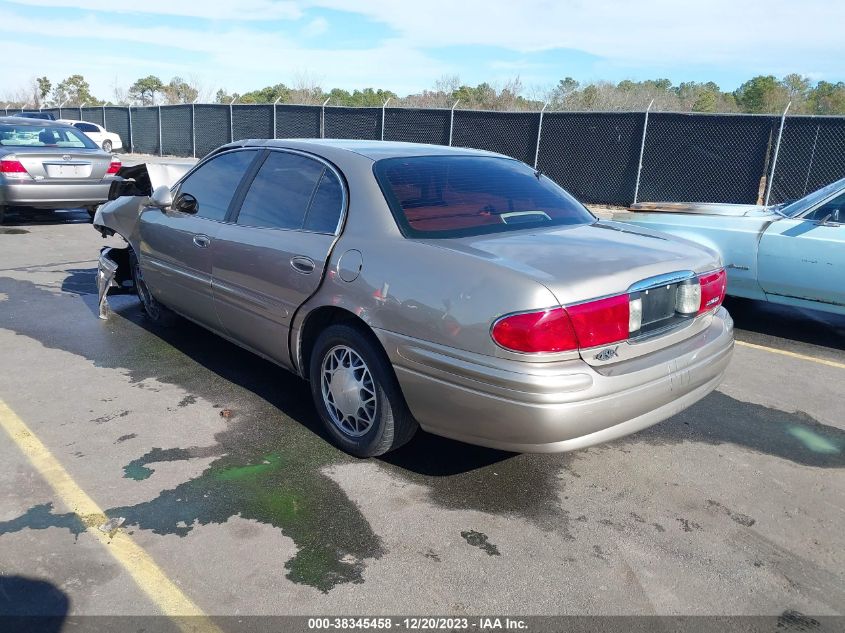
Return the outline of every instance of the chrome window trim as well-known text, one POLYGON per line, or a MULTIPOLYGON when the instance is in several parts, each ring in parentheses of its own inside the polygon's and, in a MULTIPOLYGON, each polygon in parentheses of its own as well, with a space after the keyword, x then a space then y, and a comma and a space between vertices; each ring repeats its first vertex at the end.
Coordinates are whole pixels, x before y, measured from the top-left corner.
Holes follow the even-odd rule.
MULTIPOLYGON (((234 218, 234 222, 228 223, 247 228, 266 230, 307 233, 319 235, 338 236, 345 223, 348 210, 349 198, 347 184, 341 173, 332 163, 321 157, 311 153, 295 149, 263 146, 248 146, 238 149, 259 149, 271 152, 294 154, 316 161, 332 172, 340 184, 342 193, 342 204, 337 224, 333 232, 325 232, 308 230, 304 228, 260 227, 237 223, 243 202, 242 200, 237 214, 234 218)), ((313 202, 313 194, 324 176, 324 173, 318 181, 312 196, 313 202)), ((252 180, 260 173, 261 165, 252 180)), ((249 187, 253 186, 251 181, 249 187)))
MULTIPOLYGON (((256 151, 260 153, 264 148, 255 146, 240 146, 216 153, 209 154, 196 164, 178 180, 170 188, 174 201, 178 195, 185 180, 193 174, 202 166, 221 156, 239 151, 256 151)), ((194 214, 188 214, 171 208, 165 212, 177 214, 181 217, 187 216, 212 222, 225 225, 229 225, 234 224, 223 220, 219 220, 205 217, 194 214)))

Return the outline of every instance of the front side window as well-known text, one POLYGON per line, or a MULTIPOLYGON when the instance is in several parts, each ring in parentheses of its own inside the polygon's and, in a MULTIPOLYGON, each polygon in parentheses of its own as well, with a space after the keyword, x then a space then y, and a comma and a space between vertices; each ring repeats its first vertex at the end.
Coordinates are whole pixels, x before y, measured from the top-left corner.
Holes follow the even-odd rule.
POLYGON ((814 209, 803 217, 809 220, 819 222, 826 219, 829 221, 840 223, 845 221, 845 193, 842 193, 814 209))
POLYGON ((416 157, 383 159, 375 163, 375 173, 400 229, 409 237, 444 238, 502 232, 522 229, 593 223, 596 219, 569 194, 552 181, 521 162, 505 158, 478 156, 420 156, 416 157))
POLYGON ((321 162, 296 154, 281 152, 271 152, 259 170, 244 199, 236 223, 245 226, 284 229, 301 229, 326 167, 321 162))
POLYGON ((36 125, 18 125, 2 123, 0 127, 0 145, 15 147, 54 147, 76 149, 99 149, 96 144, 79 131, 71 127, 57 127, 50 126, 40 127, 36 125))
POLYGON ((212 220, 221 221, 225 219, 230 204, 237 188, 257 153, 253 150, 241 150, 218 155, 201 165, 184 180, 180 186, 177 195, 189 194, 197 199, 197 216, 212 220))

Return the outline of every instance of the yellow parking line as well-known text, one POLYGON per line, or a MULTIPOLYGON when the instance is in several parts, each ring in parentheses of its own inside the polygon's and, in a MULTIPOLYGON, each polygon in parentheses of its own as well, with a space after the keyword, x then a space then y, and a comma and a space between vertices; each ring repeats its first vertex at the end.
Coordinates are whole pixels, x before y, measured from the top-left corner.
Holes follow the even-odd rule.
POLYGON ((735 343, 737 345, 769 352, 808 361, 841 369, 845 369, 845 363, 841 363, 811 356, 783 350, 736 340, 735 343))
POLYGON ((77 484, 44 444, 34 435, 26 424, 0 399, 0 425, 68 508, 75 513, 86 527, 86 531, 100 542, 107 550, 126 570, 141 589, 160 609, 165 615, 172 617, 179 628, 186 633, 222 633, 208 618, 204 612, 180 590, 178 586, 161 570, 149 554, 132 540, 124 531, 118 530, 111 534, 105 533, 97 527, 108 521, 105 514, 87 493, 77 484))

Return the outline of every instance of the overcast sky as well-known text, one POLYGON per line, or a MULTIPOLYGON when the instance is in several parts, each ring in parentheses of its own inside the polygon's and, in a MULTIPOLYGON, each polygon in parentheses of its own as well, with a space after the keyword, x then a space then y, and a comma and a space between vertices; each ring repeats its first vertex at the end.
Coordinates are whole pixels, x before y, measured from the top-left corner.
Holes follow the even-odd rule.
POLYGON ((567 75, 582 81, 669 77, 673 82, 713 80, 729 91, 753 75, 800 73, 817 80, 845 80, 845 3, 840 0, 698 0, 648 0, 626 1, 578 0, 280 0, 0 0, 0 39, 4 53, 0 90, 17 88, 33 77, 47 75, 54 83, 73 73, 84 74, 98 98, 113 99, 113 85, 126 87, 139 77, 154 73, 166 81, 177 75, 196 79, 212 94, 218 88, 242 92, 281 82, 291 84, 305 74, 325 88, 387 87, 402 95, 428 88, 442 75, 459 75, 463 83, 502 82, 518 74, 526 87, 551 86, 567 75))

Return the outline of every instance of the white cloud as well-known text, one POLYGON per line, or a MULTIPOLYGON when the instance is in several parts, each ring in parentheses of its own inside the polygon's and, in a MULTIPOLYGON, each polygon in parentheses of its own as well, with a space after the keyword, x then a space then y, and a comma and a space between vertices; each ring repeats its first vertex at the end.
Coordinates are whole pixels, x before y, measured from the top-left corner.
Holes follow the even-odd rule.
POLYGON ((318 17, 309 22, 302 30, 302 34, 306 37, 316 37, 325 33, 329 27, 328 21, 322 17, 318 17))
POLYGON ((464 45, 497 46, 521 52, 566 48, 580 50, 619 64, 659 64, 676 66, 706 64, 734 65, 744 68, 789 67, 797 69, 822 65, 828 71, 842 75, 841 64, 845 49, 842 27, 845 22, 845 3, 826 0, 713 0, 693 3, 674 0, 525 0, 518 2, 483 0, 428 0, 424 2, 399 2, 387 0, 309 0, 309 4, 357 12, 389 25, 413 48, 464 45))
POLYGON ((247 21, 258 20, 298 19, 302 14, 297 2, 290 0, 239 0, 235 3, 231 0, 205 0, 201 3, 194 0, 143 0, 139 2, 122 2, 118 0, 8 0, 9 3, 31 6, 72 8, 82 11, 95 11, 99 12, 147 14, 167 16, 182 16, 221 20, 243 20, 247 21))
MULTIPOLYGON (((172 55, 172 62, 160 63, 154 58, 120 59, 119 55, 98 58, 89 52, 72 56, 58 55, 47 44, 32 48, 19 58, 27 60, 26 68, 18 65, 6 80, 9 85, 21 84, 37 74, 58 78, 79 72, 89 80, 95 95, 106 95, 111 92, 116 76, 119 84, 126 86, 143 74, 161 74, 165 80, 174 75, 193 76, 206 85, 242 92, 281 81, 293 82, 302 73, 317 74, 331 87, 389 86, 398 91, 410 92, 450 69, 397 39, 386 40, 366 49, 324 49, 303 47, 293 40, 277 33, 251 31, 241 26, 198 31, 164 26, 146 28, 127 25, 121 20, 112 21, 91 15, 74 20, 60 19, 49 20, 28 18, 0 9, 0 26, 8 32, 38 36, 36 41, 43 42, 57 32, 84 33, 86 38, 114 43, 115 51, 126 50, 126 43, 154 46, 158 49, 179 49, 203 56, 202 63, 178 64, 179 54, 172 55), (395 71, 397 67, 404 69, 398 77, 395 71)), ((17 56, 20 47, 14 44, 17 56)))
MULTIPOLYGON (((429 0, 422 2, 387 0, 209 0, 150 0, 132 4, 109 0, 11 0, 0 5, 0 32, 32 35, 38 52, 30 56, 13 52, 21 62, 4 68, 4 80, 10 84, 45 72, 54 78, 81 71, 100 95, 109 93, 115 76, 125 86, 142 74, 195 76, 207 84, 241 92, 281 81, 291 83, 298 72, 319 76, 325 87, 384 86, 401 93, 418 91, 446 73, 475 74, 478 81, 499 79, 506 74, 523 73, 523 80, 541 83, 570 73, 533 59, 531 54, 555 49, 578 50, 598 58, 592 67, 597 79, 623 74, 684 75, 718 72, 750 76, 757 74, 813 73, 814 79, 844 79, 841 61, 845 56, 845 40, 840 32, 845 21, 845 3, 826 0, 713 0, 691 4, 674 0, 607 1, 591 0, 525 0, 519 3, 501 0, 429 0), (331 9, 360 15, 386 26, 383 37, 361 47, 338 50, 320 48, 329 23, 314 10, 331 9), (114 43, 114 50, 127 59, 94 59, 93 55, 58 54, 49 42, 56 33, 84 33, 87 38, 114 43), (471 64, 456 56, 450 63, 433 59, 429 50, 475 45, 496 47, 519 54, 516 60, 503 55, 471 64), (80 17, 71 20, 24 17, 23 5, 76 8, 80 17), (174 52, 166 62, 127 58, 142 45, 174 52), (132 25, 131 13, 163 16, 156 26, 145 28, 132 25), (208 18, 188 27, 172 27, 168 16, 208 18), (273 31, 255 26, 255 21, 288 20, 273 31)), ((332 18, 332 27, 343 28, 343 14, 332 18)))

